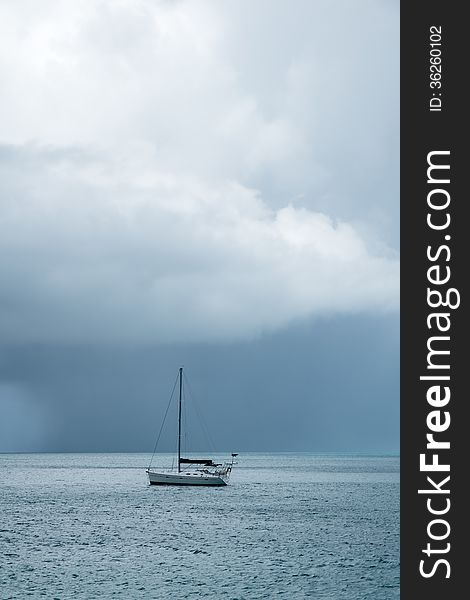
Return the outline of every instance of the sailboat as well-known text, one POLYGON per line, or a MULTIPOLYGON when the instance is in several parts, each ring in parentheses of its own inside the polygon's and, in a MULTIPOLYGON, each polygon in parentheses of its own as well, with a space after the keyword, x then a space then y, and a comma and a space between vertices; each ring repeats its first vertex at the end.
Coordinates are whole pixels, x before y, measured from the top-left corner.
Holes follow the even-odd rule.
POLYGON ((234 463, 234 458, 238 455, 235 453, 231 453, 231 460, 223 463, 216 463, 210 459, 185 458, 181 457, 182 402, 183 388, 183 367, 179 368, 179 386, 178 419, 177 454, 176 468, 169 470, 156 470, 151 468, 151 464, 147 469, 147 473, 150 485, 177 485, 206 486, 223 486, 227 485, 234 463))

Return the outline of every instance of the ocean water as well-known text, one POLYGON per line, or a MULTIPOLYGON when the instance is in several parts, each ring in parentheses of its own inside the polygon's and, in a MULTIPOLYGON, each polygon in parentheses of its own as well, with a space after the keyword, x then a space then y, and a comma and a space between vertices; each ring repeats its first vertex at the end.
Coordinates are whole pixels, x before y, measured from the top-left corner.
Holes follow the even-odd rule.
MULTIPOLYGON (((34 598, 63 599, 218 599, 245 600, 284 598, 288 600, 307 598, 339 600, 387 600, 399 598, 399 458, 388 456, 297 454, 240 454, 229 486, 221 488, 148 487, 145 470, 150 458, 145 454, 38 454, 0 455, 0 596, 1 600, 34 598)), ((168 456, 159 456, 155 465, 168 462, 168 456)))

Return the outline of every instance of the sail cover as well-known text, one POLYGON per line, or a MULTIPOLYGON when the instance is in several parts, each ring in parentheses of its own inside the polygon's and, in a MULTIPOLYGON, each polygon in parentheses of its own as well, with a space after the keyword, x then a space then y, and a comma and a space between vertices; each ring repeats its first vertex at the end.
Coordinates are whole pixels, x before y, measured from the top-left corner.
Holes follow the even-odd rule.
POLYGON ((206 466, 218 466, 210 459, 193 459, 181 458, 180 460, 180 464, 200 464, 206 466))

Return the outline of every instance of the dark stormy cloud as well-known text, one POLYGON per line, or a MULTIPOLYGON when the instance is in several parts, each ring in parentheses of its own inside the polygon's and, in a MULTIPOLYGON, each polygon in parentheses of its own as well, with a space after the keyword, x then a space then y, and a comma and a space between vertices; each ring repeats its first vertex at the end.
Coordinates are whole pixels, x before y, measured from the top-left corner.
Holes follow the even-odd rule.
POLYGON ((398 447, 397 403, 398 205, 398 5, 392 2, 228 1, 73 0, 22 1, 0 6, 0 73, 4 87, 0 101, 0 449, 146 450, 154 425, 176 369, 184 361, 201 392, 218 447, 248 449, 390 449, 398 447), (218 401, 212 390, 214 375, 222 395, 218 401))
MULTIPOLYGON (((168 402, 179 364, 184 364, 190 386, 188 409, 190 443, 194 449, 209 450, 213 447, 224 451, 242 450, 397 451, 398 407, 398 319, 362 317, 353 319, 342 317, 299 325, 284 333, 265 336, 255 341, 219 345, 174 345, 143 348, 137 347, 37 347, 11 349, 2 356, 2 378, 10 377, 10 389, 0 389, 10 424, 1 428, 8 450, 17 449, 20 442, 23 449, 105 451, 109 449, 151 451, 168 402), (12 389, 17 389, 16 396, 11 395, 12 389)), ((161 450, 174 451, 176 419, 174 404, 160 446, 161 450)))

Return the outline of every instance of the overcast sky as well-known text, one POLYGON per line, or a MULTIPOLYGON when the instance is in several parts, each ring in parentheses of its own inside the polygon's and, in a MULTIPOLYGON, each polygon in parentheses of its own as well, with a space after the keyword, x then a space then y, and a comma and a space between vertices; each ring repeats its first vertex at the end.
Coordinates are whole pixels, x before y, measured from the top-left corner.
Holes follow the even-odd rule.
POLYGON ((398 173, 399 89, 399 3, 391 1, 183 0, 21 0, 0 4, 0 396, 0 450, 151 450, 177 369, 184 362, 218 449, 261 450, 389 451, 398 449, 398 309, 399 287, 398 173))

